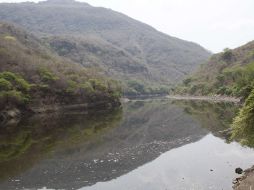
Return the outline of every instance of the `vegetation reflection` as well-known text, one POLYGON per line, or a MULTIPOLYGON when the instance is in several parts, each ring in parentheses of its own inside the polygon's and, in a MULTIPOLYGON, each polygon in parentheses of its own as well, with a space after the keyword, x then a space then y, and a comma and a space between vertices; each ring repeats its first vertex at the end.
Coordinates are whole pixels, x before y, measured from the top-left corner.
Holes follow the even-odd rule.
POLYGON ((88 141, 99 139, 101 135, 105 134, 113 128, 118 126, 122 119, 122 110, 118 109, 110 113, 82 115, 84 114, 76 114, 68 115, 62 114, 58 115, 54 114, 45 116, 45 115, 36 116, 31 118, 22 120, 17 124, 10 125, 0 129, 0 180, 3 180, 33 166, 33 164, 42 159, 50 156, 50 153, 77 146, 77 144, 85 143, 88 141))

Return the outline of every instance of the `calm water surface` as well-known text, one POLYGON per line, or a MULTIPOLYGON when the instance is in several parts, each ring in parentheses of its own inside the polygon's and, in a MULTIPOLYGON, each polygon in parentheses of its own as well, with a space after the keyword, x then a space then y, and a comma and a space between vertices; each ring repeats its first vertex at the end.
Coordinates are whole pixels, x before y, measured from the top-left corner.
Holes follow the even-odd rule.
POLYGON ((240 145, 235 142, 228 143, 227 130, 238 108, 228 103, 212 103, 196 101, 172 101, 166 100, 160 100, 132 101, 124 105, 123 109, 108 113, 94 113, 87 115, 76 112, 40 116, 24 119, 19 122, 11 122, 0 128, 0 189, 6 190, 23 189, 54 189, 108 190, 167 190, 211 190, 232 189, 232 179, 238 176, 234 173, 236 167, 248 168, 254 164, 254 150, 240 145))

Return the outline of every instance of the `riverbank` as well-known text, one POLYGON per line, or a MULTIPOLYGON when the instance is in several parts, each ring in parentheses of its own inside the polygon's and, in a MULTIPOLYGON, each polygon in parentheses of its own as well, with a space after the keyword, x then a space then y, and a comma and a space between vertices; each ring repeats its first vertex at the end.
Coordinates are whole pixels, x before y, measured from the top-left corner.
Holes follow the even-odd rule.
POLYGON ((224 96, 187 96, 173 95, 169 95, 165 97, 169 99, 182 100, 200 100, 205 101, 222 102, 227 102, 240 103, 241 101, 241 99, 240 98, 224 96))
POLYGON ((240 177, 236 179, 234 183, 235 183, 233 187, 234 190, 250 190, 254 189, 254 165, 252 168, 245 170, 243 176, 240 177))
POLYGON ((82 114, 96 111, 100 112, 101 111, 113 110, 121 107, 121 102, 119 101, 112 102, 102 101, 97 101, 99 102, 91 103, 80 104, 60 105, 58 104, 37 106, 33 106, 26 108, 17 108, 15 107, 11 108, 11 107, 1 111, 0 114, 0 126, 3 126, 11 120, 11 121, 20 120, 21 118, 37 114, 41 114, 60 113, 70 112, 75 113, 82 113, 82 114))
POLYGON ((202 101, 219 102, 230 102, 238 104, 241 103, 241 99, 236 97, 220 96, 193 96, 171 95, 157 95, 153 96, 152 95, 148 96, 140 96, 130 97, 126 96, 121 99, 121 102, 124 103, 128 102, 128 101, 141 99, 158 98, 165 98, 175 100, 198 100, 202 101))

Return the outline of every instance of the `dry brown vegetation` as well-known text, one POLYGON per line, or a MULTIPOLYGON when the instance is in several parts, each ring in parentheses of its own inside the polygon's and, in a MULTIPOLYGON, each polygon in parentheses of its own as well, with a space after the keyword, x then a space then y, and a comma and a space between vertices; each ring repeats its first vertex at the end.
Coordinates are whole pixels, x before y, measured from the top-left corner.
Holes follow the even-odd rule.
POLYGON ((193 71, 211 55, 203 48, 196 44, 175 38, 164 34, 147 25, 130 18, 122 14, 108 9, 93 7, 85 3, 81 3, 73 1, 64 1, 49 0, 49 1, 38 3, 0 4, 0 19, 16 23, 22 26, 40 37, 46 37, 48 42, 52 49, 60 55, 70 59, 86 67, 99 67, 109 76, 121 81, 126 94, 165 93, 167 88, 182 80, 186 75, 193 71), (135 82, 135 88, 132 87, 135 82))
POLYGON ((97 70, 85 68, 78 64, 60 57, 50 52, 50 50, 39 40, 32 35, 19 28, 6 23, 0 23, 0 30, 0 89, 1 109, 3 109, 7 106, 28 106, 26 105, 33 106, 57 104, 68 104, 91 103, 95 103, 99 101, 103 101, 107 103, 111 103, 115 105, 119 105, 119 99, 121 95, 121 89, 118 83, 101 75, 97 70), (26 89, 23 90, 25 85, 26 89))

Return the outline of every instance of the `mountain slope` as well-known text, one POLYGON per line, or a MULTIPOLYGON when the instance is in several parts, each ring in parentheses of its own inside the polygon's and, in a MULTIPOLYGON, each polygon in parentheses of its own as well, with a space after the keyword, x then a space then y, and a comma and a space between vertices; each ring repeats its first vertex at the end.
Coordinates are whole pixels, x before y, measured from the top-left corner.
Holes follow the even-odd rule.
POLYGON ((39 3, 0 4, 0 19, 10 21, 23 26, 37 35, 47 38, 52 48, 61 55, 69 58, 83 65, 100 66, 109 75, 122 80, 128 91, 134 93, 140 89, 133 88, 128 90, 128 87, 138 86, 142 87, 140 83, 150 87, 154 86, 163 85, 169 86, 181 80, 188 74, 197 68, 197 66, 206 60, 211 55, 205 49, 196 44, 171 37, 157 31, 151 27, 128 17, 120 13, 104 8, 95 8, 85 3, 81 3, 70 0, 61 1, 53 0, 39 3), (137 84, 132 86, 134 80, 137 84))
MULTIPOLYGON (((107 103, 105 104, 119 105, 120 89, 116 82, 106 78, 94 70, 85 69, 78 64, 62 58, 51 52, 43 43, 43 42, 32 35, 21 29, 9 24, 0 22, 0 27, 0 111, 16 108, 24 109, 28 108, 39 107, 58 105, 83 104, 88 104, 90 105, 102 102, 107 103)), ((0 123, 2 119, 4 119, 0 113, 0 123)))
POLYGON ((240 47, 233 50, 227 49, 223 52, 218 54, 213 55, 208 62, 201 66, 199 70, 190 77, 184 80, 183 84, 176 89, 176 93, 183 93, 201 95, 216 94, 236 96, 247 98, 254 86, 254 40, 245 45, 240 47))
POLYGON ((234 119, 232 126, 232 130, 231 139, 238 141, 244 145, 254 147, 254 140, 253 142, 254 134, 254 87, 254 40, 245 45, 235 49, 234 50, 226 49, 221 53, 212 56, 210 60, 205 64, 195 73, 190 77, 184 80, 182 84, 175 89, 175 93, 180 94, 208 95, 215 94, 231 96, 238 96, 242 98, 245 102, 237 115, 234 119))

